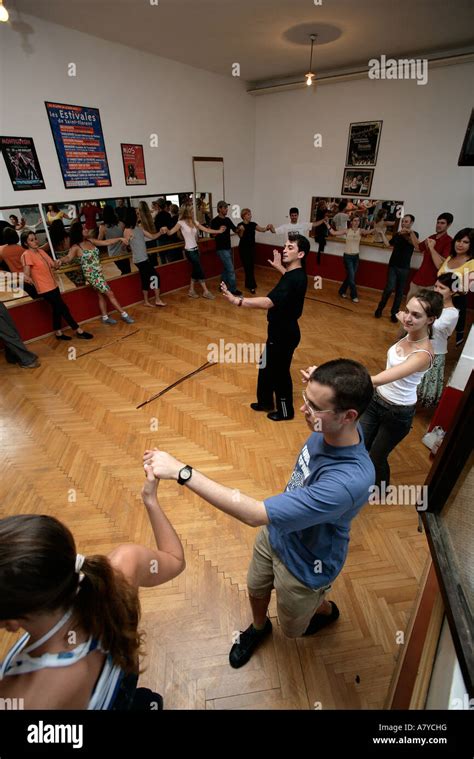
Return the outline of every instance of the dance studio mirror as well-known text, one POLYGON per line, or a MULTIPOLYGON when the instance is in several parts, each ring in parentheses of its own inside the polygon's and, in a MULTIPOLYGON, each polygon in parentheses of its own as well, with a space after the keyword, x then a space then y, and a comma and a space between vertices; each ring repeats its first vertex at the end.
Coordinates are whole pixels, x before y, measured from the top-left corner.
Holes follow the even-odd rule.
POLYGON ((217 203, 225 198, 224 160, 220 157, 193 157, 194 190, 196 199, 196 214, 200 222, 203 223, 199 217, 203 203, 205 204, 205 213, 211 218, 217 214, 217 203), (198 199, 201 201, 198 205, 198 199))
POLYGON ((11 272, 1 254, 4 243, 3 232, 8 227, 16 232, 19 245, 22 232, 34 231, 39 240, 41 245, 47 243, 45 228, 41 214, 39 205, 21 205, 14 206, 12 205, 0 208, 0 301, 7 303, 12 300, 29 297, 16 283, 14 287, 9 274, 11 272))
MULTIPOLYGON (((360 227, 367 230, 372 229, 374 234, 364 238, 364 244, 380 247, 387 247, 392 234, 398 231, 404 212, 404 202, 400 200, 390 200, 372 199, 357 197, 329 197, 313 196, 311 206, 311 222, 321 218, 321 211, 328 211, 328 219, 332 222, 339 212, 345 214, 351 219, 356 214, 360 219, 360 227)), ((347 219, 340 217, 335 220, 336 228, 341 229, 348 225, 347 219)), ((343 242, 343 240, 333 237, 330 242, 336 241, 343 242)))

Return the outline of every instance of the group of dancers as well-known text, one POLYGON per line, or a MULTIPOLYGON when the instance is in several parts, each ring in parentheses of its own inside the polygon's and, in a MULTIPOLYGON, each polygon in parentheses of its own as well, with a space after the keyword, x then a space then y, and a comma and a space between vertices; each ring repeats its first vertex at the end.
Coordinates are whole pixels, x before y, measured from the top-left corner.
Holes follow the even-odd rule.
MULTIPOLYGON (((0 627, 10 632, 25 631, 0 665, 0 697, 25 699, 25 708, 74 709, 157 709, 164 705, 160 694, 137 686, 142 644, 138 589, 166 583, 186 569, 182 543, 159 504, 157 493, 159 479, 174 480, 225 513, 258 529, 247 579, 252 623, 235 638, 229 652, 229 665, 235 669, 244 666, 273 629, 267 613, 272 589, 276 590, 277 610, 282 632, 288 637, 311 636, 337 621, 341 610, 327 596, 347 557, 351 522, 367 501, 372 485, 390 484, 389 454, 409 434, 416 409, 417 389, 433 369, 440 370, 447 335, 454 324, 452 298, 459 285, 459 261, 471 260, 472 232, 465 248, 462 235, 431 288, 423 287, 409 297, 405 309, 396 314, 404 335, 388 349, 385 369, 371 377, 366 368, 352 359, 338 358, 302 371, 303 390, 300 411, 310 432, 283 493, 259 500, 215 482, 192 466, 157 448, 145 450, 142 462, 146 478, 141 497, 157 543, 154 548, 129 543, 115 548, 108 556, 79 554, 70 530, 53 516, 19 515, 0 520, 0 627)), ((271 265, 282 275, 273 289, 264 297, 246 297, 225 281, 220 284, 223 295, 235 308, 267 310, 268 335, 257 383, 257 402, 250 404, 253 412, 266 412, 272 422, 294 418, 291 360, 300 339, 299 319, 303 311, 307 282, 305 263, 311 244, 304 235, 290 229, 281 254, 275 249, 271 265)), ((101 311, 108 296, 126 322, 128 316, 105 287, 100 274, 97 245, 131 244, 137 227, 130 218, 122 234, 100 241, 88 238, 80 222, 71 227, 67 262, 78 256, 85 279, 102 296, 101 311)), ((192 271, 190 296, 200 282, 205 298, 207 289, 196 250, 197 231, 210 229, 194 221, 191 211, 182 209, 177 225, 151 234, 182 232, 192 271)), ((34 232, 23 239, 22 263, 33 283, 50 287, 53 273, 60 265, 40 250, 34 232)), ((218 238, 230 229, 222 212, 212 228, 218 238)), ((57 294, 49 300, 55 314, 66 317, 57 294)), ((138 234, 137 250, 143 252, 143 241, 138 234)), ((427 244, 427 253, 436 247, 436 242, 427 244)), ((399 233, 412 240, 410 230, 399 233)))

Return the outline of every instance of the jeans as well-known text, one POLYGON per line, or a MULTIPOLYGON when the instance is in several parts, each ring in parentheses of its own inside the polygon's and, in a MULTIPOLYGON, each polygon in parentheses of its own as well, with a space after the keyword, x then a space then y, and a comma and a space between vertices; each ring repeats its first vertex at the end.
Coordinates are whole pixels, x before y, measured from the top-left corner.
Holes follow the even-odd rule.
POLYGON ((359 264, 359 254, 350 255, 345 253, 343 255, 343 261, 347 274, 347 275, 339 290, 339 294, 342 295, 346 293, 347 287, 350 287, 351 299, 357 298, 357 291, 355 281, 355 277, 359 264))
POLYGON ((360 420, 366 448, 374 465, 376 473, 376 485, 380 487, 381 483, 385 481, 387 488, 390 483, 390 468, 388 462, 388 457, 390 453, 410 432, 416 409, 416 404, 407 406, 389 404, 375 392, 369 405, 360 420))
POLYGON ((395 317, 400 308, 404 290, 407 279, 410 273, 409 267, 408 269, 392 266, 388 266, 388 273, 387 282, 377 309, 382 311, 394 289, 395 291, 394 300, 391 309, 391 314, 395 317))
POLYGON ((226 250, 217 250, 217 253, 223 265, 223 271, 221 276, 228 288, 232 293, 236 290, 236 280, 232 257, 232 252, 231 248, 226 250))
POLYGON ((192 267, 191 278, 194 281, 204 281, 205 277, 200 261, 199 248, 188 250, 185 249, 185 254, 188 261, 190 262, 192 267))

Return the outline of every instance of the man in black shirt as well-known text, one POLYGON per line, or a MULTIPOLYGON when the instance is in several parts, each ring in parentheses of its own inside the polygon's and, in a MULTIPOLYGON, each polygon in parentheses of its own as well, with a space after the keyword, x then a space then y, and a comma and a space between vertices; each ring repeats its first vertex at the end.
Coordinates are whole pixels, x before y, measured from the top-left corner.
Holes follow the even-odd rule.
POLYGON ((224 232, 215 236, 216 246, 216 251, 223 264, 223 272, 221 276, 227 287, 233 295, 242 295, 241 291, 236 289, 236 278, 233 263, 230 235, 231 230, 236 233, 237 228, 227 216, 228 208, 228 204, 222 200, 217 205, 218 214, 211 222, 211 229, 217 230, 222 226, 227 227, 224 232))
POLYGON ((224 282, 220 283, 222 292, 232 304, 241 307, 267 309, 268 335, 265 349, 260 359, 260 365, 257 387, 257 403, 252 403, 251 408, 256 411, 268 411, 267 417, 273 421, 280 421, 294 419, 293 388, 290 370, 293 353, 300 341, 300 334, 298 320, 302 313, 307 285, 307 277, 303 263, 310 249, 310 241, 300 234, 290 233, 280 258, 278 251, 274 251, 274 259, 272 265, 283 274, 279 282, 266 297, 249 298, 237 297, 230 292, 224 282), (274 397, 276 401, 276 411, 273 410, 275 406, 274 397))
POLYGON ((401 224, 401 229, 391 238, 390 242, 393 246, 392 252, 389 262, 388 269, 387 282, 380 301, 374 314, 375 318, 380 318, 384 308, 391 294, 395 290, 394 300, 392 305, 390 318, 393 323, 397 323, 397 319, 396 315, 399 311, 406 282, 410 272, 410 264, 412 255, 414 250, 419 251, 418 240, 418 233, 413 231, 412 226, 416 217, 410 214, 406 214, 403 218, 401 224))

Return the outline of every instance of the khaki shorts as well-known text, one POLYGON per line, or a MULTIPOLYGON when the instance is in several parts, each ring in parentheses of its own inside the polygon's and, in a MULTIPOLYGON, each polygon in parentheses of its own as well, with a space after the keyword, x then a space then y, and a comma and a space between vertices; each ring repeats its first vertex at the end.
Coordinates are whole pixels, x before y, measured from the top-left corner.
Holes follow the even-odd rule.
POLYGON ((259 529, 255 542, 252 559, 249 567, 247 581, 249 594, 256 598, 262 598, 266 596, 275 588, 276 594, 278 616, 283 633, 288 637, 292 638, 301 636, 305 631, 313 615, 322 602, 331 585, 316 589, 310 588, 297 579, 284 565, 270 545, 268 528, 264 526, 259 529))

